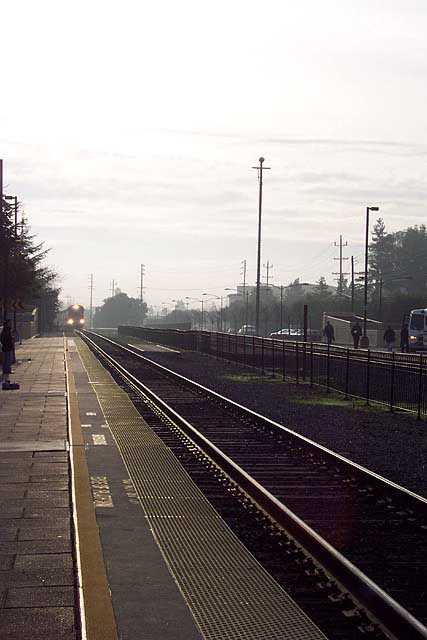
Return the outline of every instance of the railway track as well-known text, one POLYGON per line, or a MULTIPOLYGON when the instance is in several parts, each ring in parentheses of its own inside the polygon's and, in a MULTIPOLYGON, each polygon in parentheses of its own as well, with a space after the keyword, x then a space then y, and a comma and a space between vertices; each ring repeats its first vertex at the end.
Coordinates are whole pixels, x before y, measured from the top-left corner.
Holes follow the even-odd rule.
MULTIPOLYGON (((427 638, 427 506, 426 500, 352 463, 303 437, 148 360, 135 351, 101 336, 86 333, 84 338, 97 354, 120 370, 155 403, 173 424, 185 429, 187 438, 191 438, 233 481, 232 491, 243 492, 252 498, 273 521, 286 530, 295 540, 329 575, 379 622, 391 638, 427 638)), ((134 401, 142 412, 150 410, 146 402, 135 397, 134 401)), ((344 597, 341 590, 336 599, 344 597)))

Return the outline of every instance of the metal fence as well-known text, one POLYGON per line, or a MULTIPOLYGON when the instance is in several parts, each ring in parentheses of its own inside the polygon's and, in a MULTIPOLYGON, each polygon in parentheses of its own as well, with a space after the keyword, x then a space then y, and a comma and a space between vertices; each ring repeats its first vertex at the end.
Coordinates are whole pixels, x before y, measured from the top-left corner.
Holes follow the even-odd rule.
POLYGON ((146 340, 180 349, 197 351, 254 368, 266 375, 279 376, 283 379, 292 379, 296 382, 322 386, 328 391, 333 390, 342 392, 346 398, 354 397, 382 403, 390 408, 408 410, 416 413, 419 419, 427 414, 427 355, 352 349, 320 343, 293 341, 211 332, 150 329, 138 327, 120 326, 118 334, 131 335, 146 340))

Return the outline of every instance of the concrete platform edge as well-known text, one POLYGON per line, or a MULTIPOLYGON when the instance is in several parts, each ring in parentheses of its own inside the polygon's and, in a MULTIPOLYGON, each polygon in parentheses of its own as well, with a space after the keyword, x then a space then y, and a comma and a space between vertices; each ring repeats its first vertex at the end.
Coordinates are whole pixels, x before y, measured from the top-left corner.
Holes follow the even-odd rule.
POLYGON ((68 422, 70 449, 71 481, 75 549, 78 574, 77 581, 80 611, 81 634, 82 640, 118 640, 116 624, 113 610, 92 497, 90 481, 79 415, 76 389, 68 355, 67 337, 64 337, 64 362, 66 375, 68 422))

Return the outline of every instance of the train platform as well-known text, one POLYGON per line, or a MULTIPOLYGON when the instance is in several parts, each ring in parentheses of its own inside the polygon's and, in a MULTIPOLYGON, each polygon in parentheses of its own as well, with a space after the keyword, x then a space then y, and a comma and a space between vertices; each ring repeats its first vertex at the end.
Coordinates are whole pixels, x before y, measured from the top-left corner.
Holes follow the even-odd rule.
POLYGON ((48 337, 30 340, 17 350, 17 364, 11 380, 20 383, 20 390, 0 391, 0 636, 1 640, 78 639, 216 640, 325 639, 321 632, 245 549, 194 484, 170 450, 147 425, 125 393, 79 338, 48 337))

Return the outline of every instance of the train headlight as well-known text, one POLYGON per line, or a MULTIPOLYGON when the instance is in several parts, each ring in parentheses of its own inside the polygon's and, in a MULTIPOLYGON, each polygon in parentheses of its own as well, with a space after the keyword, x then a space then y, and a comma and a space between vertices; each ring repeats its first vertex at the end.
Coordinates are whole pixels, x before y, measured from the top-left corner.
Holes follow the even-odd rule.
POLYGON ((75 304, 71 307, 75 310, 78 310, 80 308, 79 305, 75 304))
POLYGON ((412 335, 408 337, 410 338, 408 339, 413 340, 417 340, 417 336, 414 336, 412 335))
POLYGON ((69 318, 67 321, 68 326, 69 325, 73 325, 74 323, 73 319, 69 318))
POLYGON ((79 321, 80 324, 83 325, 85 321, 82 317, 79 321))

